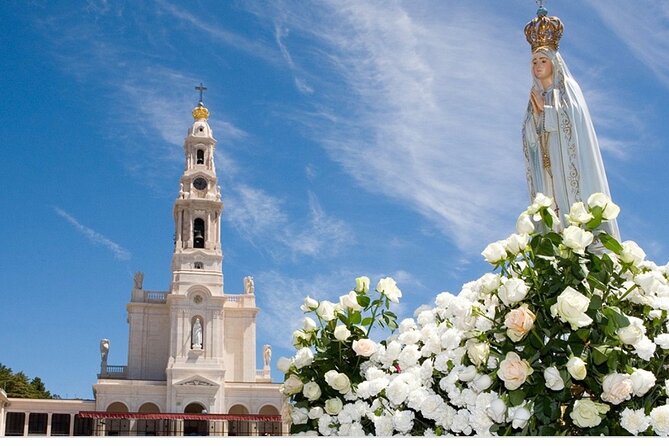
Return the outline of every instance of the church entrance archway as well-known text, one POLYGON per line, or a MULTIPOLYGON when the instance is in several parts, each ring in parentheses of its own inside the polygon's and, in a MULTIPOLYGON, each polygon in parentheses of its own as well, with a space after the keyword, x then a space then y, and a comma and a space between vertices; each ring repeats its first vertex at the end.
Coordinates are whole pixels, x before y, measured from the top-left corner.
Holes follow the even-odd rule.
MULTIPOLYGON (((228 436, 247 436, 251 435, 250 430, 250 424, 248 421, 236 420, 231 420, 228 424, 228 436)), ((249 413, 246 407, 238 404, 231 407, 228 413, 232 415, 246 415, 249 413)))
MULTIPOLYGON (((184 420, 184 436, 207 436, 209 431, 209 422, 205 420, 184 420)), ((194 402, 187 405, 184 410, 184 413, 189 414, 203 414, 208 412, 202 404, 194 402)))
MULTIPOLYGON (((258 436, 281 436, 281 422, 263 421, 258 421, 258 436)), ((278 409, 270 405, 265 405, 260 409, 259 414, 262 415, 281 415, 278 409)))
MULTIPOLYGON (((162 430, 163 424, 163 420, 147 420, 141 419, 137 420, 136 427, 136 432, 138 436, 156 436, 162 430)), ((140 413, 160 413, 160 408, 154 403, 148 402, 141 405, 138 411, 140 413)))
MULTIPOLYGON (((104 431, 106 436, 125 436, 130 434, 130 419, 108 419, 102 422, 106 425, 104 425, 104 431)), ((128 413, 129 411, 127 405, 122 402, 114 402, 108 406, 106 411, 112 413, 128 413)))

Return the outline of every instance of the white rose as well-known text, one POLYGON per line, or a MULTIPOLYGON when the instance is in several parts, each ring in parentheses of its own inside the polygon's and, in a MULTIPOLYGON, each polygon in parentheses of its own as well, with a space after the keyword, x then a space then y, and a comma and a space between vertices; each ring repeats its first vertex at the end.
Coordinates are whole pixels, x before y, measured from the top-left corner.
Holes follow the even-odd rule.
POLYGON ((634 396, 643 396, 655 385, 656 381, 656 377, 652 372, 640 369, 635 369, 630 377, 632 382, 633 392, 634 396))
POLYGON ((669 333, 663 333, 655 337, 654 341, 660 348, 665 349, 669 349, 669 333))
POLYGON ((635 436, 647 430, 650 425, 650 417, 646 416, 643 409, 633 410, 629 408, 625 408, 621 413, 621 427, 622 427, 635 436))
POLYGON ((379 281, 375 290, 385 295, 391 302, 398 303, 401 296, 402 298, 402 294, 400 290, 397 286, 395 280, 389 277, 385 277, 379 281))
POLYGON ((507 255, 504 241, 498 241, 490 244, 480 253, 485 259, 488 262, 494 265, 500 261, 505 259, 507 255))
POLYGON ((309 410, 308 415, 310 419, 319 419, 320 417, 324 415, 324 411, 322 407, 316 406, 314 407, 313 407, 309 410))
POLYGON ((340 296, 340 305, 344 308, 350 309, 356 311, 358 311, 362 309, 357 300, 357 296, 356 292, 352 291, 347 294, 340 296))
POLYGON ((521 405, 509 408, 508 414, 510 419, 512 420, 512 427, 515 429, 522 429, 527 425, 530 418, 531 414, 528 409, 521 405))
POLYGON ((497 290, 501 283, 501 279, 499 274, 487 273, 480 278, 481 290, 484 294, 489 294, 497 290))
POLYGON ((552 390, 557 391, 564 389, 564 382, 558 370, 554 365, 545 369, 544 374, 545 384, 548 388, 552 390))
POLYGON ((377 344, 373 341, 369 339, 366 338, 362 339, 353 341, 352 347, 354 351, 358 356, 369 357, 377 351, 377 344))
POLYGON ((553 203, 553 198, 548 197, 541 193, 537 193, 532 204, 528 208, 527 212, 530 214, 533 214, 537 212, 542 208, 549 208, 553 203))
POLYGON ((578 357, 572 356, 567 363, 566 367, 571 376, 576 380, 583 380, 587 375, 587 370, 586 363, 582 359, 578 357))
POLYGON ((507 327, 507 336, 514 342, 518 342, 524 338, 527 334, 533 328, 536 317, 534 313, 529 309, 527 304, 522 304, 521 306, 507 313, 504 323, 505 327, 507 327))
POLYGON ((303 385, 302 394, 310 401, 314 401, 321 397, 321 390, 318 384, 315 381, 311 381, 303 385))
POLYGON ((306 423, 308 420, 308 410, 305 408, 294 407, 291 411, 291 418, 292 424, 298 425, 306 423))
POLYGON ((312 332, 316 330, 317 328, 316 322, 311 318, 309 317, 305 317, 303 321, 303 328, 304 332, 312 332))
POLYGON ((337 340, 341 342, 345 341, 346 340, 350 337, 351 333, 345 325, 339 325, 335 328, 334 333, 334 335, 337 340))
POLYGON ((573 420, 575 425, 582 428, 587 428, 596 426, 600 424, 602 420, 601 416, 609 411, 609 406, 605 404, 596 403, 588 399, 582 399, 576 401, 570 416, 573 420))
POLYGON ((650 361, 655 352, 657 346, 649 338, 644 336, 642 340, 634 344, 634 353, 640 358, 646 361, 650 361))
POLYGON ((505 386, 508 390, 513 390, 517 389, 526 381, 527 377, 533 373, 533 370, 530 365, 526 360, 520 358, 519 355, 514 352, 508 352, 504 360, 501 361, 497 373, 498 377, 504 382, 505 386))
POLYGON ((518 218, 516 224, 516 229, 519 234, 532 234, 535 230, 534 224, 531 218, 527 212, 522 212, 518 218))
POLYGON ((329 370, 331 371, 326 372, 324 376, 326 383, 335 390, 342 394, 348 393, 351 389, 350 381, 347 375, 343 373, 340 373, 334 370, 329 370))
POLYGON ((563 232, 562 236, 564 245, 579 254, 584 255, 585 248, 593 242, 594 236, 591 232, 583 230, 577 226, 572 225, 566 228, 563 232))
POLYGON ((632 394, 632 381, 629 374, 613 373, 612 374, 606 375, 603 381, 601 399, 604 401, 617 405, 631 398, 632 394))
POLYGON ((355 292, 367 293, 369 289, 370 281, 369 277, 365 276, 362 276, 355 279, 356 283, 355 292))
POLYGON ((322 319, 327 322, 336 319, 335 308, 335 304, 329 301, 325 300, 321 301, 316 310, 317 315, 322 319))
POLYGON ((645 258, 646 255, 642 248, 641 248, 633 241, 626 241, 622 243, 623 250, 620 256, 620 260, 626 263, 631 263, 638 266, 645 258))
POLYGON ((311 364, 313 361, 313 354, 309 348, 305 347, 297 351, 294 361, 295 367, 298 369, 300 369, 311 364))
POLYGON ((502 278, 502 284, 498 290, 498 295, 501 301, 507 306, 511 306, 523 300, 526 296, 529 290, 529 288, 522 279, 515 278, 502 278))
POLYGON ((646 330, 642 320, 636 317, 632 316, 626 316, 630 322, 628 326, 617 329, 617 333, 621 341, 625 344, 630 345, 634 345, 640 342, 645 336, 646 330))
POLYGON ((301 344, 303 340, 309 341, 311 334, 306 333, 302 330, 295 330, 293 333, 292 337, 293 337, 292 341, 294 346, 297 347, 301 344))
POLYGON ((315 310, 319 306, 318 301, 317 301, 309 296, 308 296, 306 297, 305 297, 303 305, 301 307, 302 311, 307 312, 315 310))
POLYGON ((591 195, 588 199, 588 205, 590 208, 599 207, 603 209, 602 218, 609 220, 615 219, 618 215, 621 209, 617 205, 612 202, 608 196, 600 192, 591 195))
POLYGON ((473 380, 476 376, 476 368, 473 366, 467 366, 462 369, 458 374, 458 379, 463 382, 469 382, 473 380))
POLYGON ((325 407, 325 412, 330 415, 337 415, 342 409, 343 408, 343 404, 340 398, 337 397, 326 400, 325 402, 324 409, 325 407))
POLYGON ((290 368, 292 364, 292 359, 284 357, 280 357, 277 362, 277 366, 278 370, 284 373, 284 374, 287 373, 290 368))
POLYGON ((493 383, 492 379, 489 375, 483 374, 474 378, 470 385, 473 390, 480 393, 488 389, 493 383))
POLYGON ((525 234, 520 235, 518 234, 512 234, 506 239, 505 243, 507 251, 511 253, 512 255, 516 255, 521 252, 525 250, 529 241, 529 235, 525 234))
POLYGON ((486 414, 496 423, 503 423, 506 421, 507 407, 504 401, 500 398, 496 398, 496 399, 492 401, 486 410, 486 414))
POLYGON ((488 356, 490 351, 490 347, 488 343, 482 342, 477 342, 473 339, 469 339, 465 344, 468 357, 474 365, 479 366, 487 361, 488 356))
POLYGON ((590 325, 593 321, 590 317, 585 314, 590 303, 590 299, 581 293, 571 287, 567 287, 557 298, 557 303, 551 306, 550 310, 553 317, 559 317, 562 322, 568 322, 573 330, 590 325))
POLYGON ((303 386, 302 381, 295 375, 291 374, 288 379, 286 379, 280 388, 281 392, 285 395, 292 395, 298 393, 302 390, 303 386))
POLYGON ((413 426, 413 421, 415 416, 413 411, 407 410, 402 411, 396 411, 393 415, 392 419, 394 428, 399 432, 405 434, 409 432, 413 426))
POLYGON ((651 425, 656 434, 663 436, 669 436, 669 404, 665 404, 665 405, 657 407, 650 411, 650 415, 651 425))
POLYGON ((585 224, 589 222, 594 216, 586 210, 585 205, 581 202, 576 202, 571 206, 570 212, 567 216, 567 220, 574 225, 585 224))

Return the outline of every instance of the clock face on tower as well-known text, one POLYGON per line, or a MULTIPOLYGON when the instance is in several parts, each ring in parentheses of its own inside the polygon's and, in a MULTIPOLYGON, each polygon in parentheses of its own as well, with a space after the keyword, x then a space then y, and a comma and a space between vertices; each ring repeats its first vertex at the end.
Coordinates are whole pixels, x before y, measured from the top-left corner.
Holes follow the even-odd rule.
POLYGON ((207 182, 204 178, 200 177, 198 177, 193 181, 193 185, 196 189, 200 190, 204 190, 207 186, 207 182))

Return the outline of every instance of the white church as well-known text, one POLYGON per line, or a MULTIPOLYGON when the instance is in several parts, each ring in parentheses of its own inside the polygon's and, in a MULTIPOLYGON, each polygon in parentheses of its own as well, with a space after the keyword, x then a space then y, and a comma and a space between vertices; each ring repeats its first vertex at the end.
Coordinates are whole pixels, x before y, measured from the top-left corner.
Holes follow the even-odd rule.
POLYGON ((223 257, 220 236, 220 223, 223 206, 214 163, 215 140, 208 120, 209 112, 201 100, 204 87, 200 84, 200 102, 192 111, 194 121, 184 141, 185 167, 174 206, 175 240, 171 267, 172 279, 168 292, 143 290, 143 273, 136 273, 130 301, 127 306, 129 330, 127 365, 108 365, 109 339, 100 340, 101 364, 97 382, 93 386, 94 400, 35 400, 8 398, 0 388, 0 435, 92 435, 105 436, 128 435, 160 435, 171 436, 194 435, 282 435, 288 431, 280 416, 282 401, 278 383, 271 383, 271 346, 263 346, 262 366, 257 368, 256 323, 257 308, 252 276, 244 278, 244 294, 224 294, 223 257))

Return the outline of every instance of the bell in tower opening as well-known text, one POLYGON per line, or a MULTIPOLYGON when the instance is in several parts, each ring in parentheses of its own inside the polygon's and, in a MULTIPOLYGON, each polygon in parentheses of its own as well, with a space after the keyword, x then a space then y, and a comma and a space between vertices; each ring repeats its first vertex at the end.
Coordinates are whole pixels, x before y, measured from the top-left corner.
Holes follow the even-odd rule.
POLYGON ((204 150, 200 150, 202 149, 198 150, 197 149, 196 158, 196 164, 204 164, 204 150))
POLYGON ((193 225, 193 237, 194 243, 193 248, 204 248, 205 243, 204 240, 205 227, 204 220, 200 218, 195 218, 193 225))

